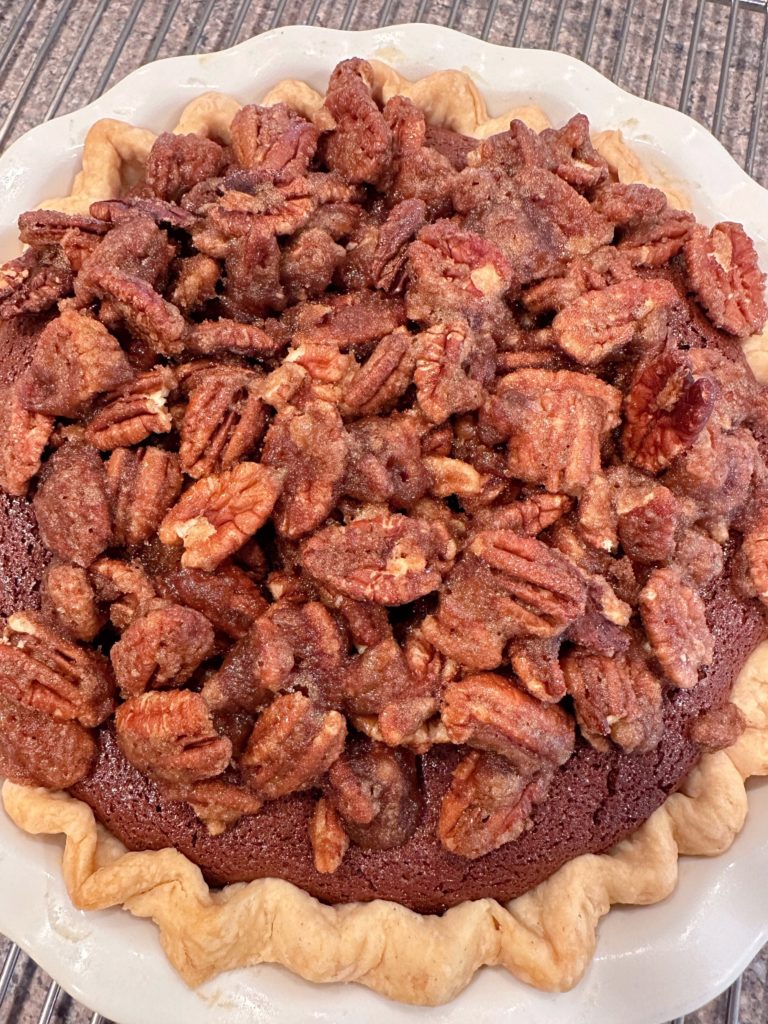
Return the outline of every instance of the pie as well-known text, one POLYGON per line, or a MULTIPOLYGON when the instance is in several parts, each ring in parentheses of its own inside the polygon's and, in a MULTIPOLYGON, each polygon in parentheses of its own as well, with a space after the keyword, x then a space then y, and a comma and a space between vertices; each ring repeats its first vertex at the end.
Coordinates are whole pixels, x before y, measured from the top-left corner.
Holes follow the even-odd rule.
POLYGON ((27 832, 65 832, 64 877, 78 907, 124 906, 159 923, 168 955, 191 984, 230 967, 275 960, 316 981, 355 979, 400 1000, 434 1004, 453 997, 482 963, 498 963, 541 988, 572 986, 590 959, 597 921, 613 902, 653 902, 675 885, 677 852, 719 853, 742 826, 745 776, 767 772, 768 401, 744 354, 766 325, 765 281, 752 241, 738 223, 697 224, 683 195, 645 170, 615 132, 592 137, 583 114, 554 129, 531 107, 492 120, 468 76, 446 71, 411 84, 385 66, 355 59, 337 65, 323 97, 299 82, 284 82, 257 107, 211 93, 190 105, 175 132, 158 135, 110 120, 92 127, 72 194, 19 217, 24 253, 0 269, 0 539, 0 767, 6 811, 27 832))

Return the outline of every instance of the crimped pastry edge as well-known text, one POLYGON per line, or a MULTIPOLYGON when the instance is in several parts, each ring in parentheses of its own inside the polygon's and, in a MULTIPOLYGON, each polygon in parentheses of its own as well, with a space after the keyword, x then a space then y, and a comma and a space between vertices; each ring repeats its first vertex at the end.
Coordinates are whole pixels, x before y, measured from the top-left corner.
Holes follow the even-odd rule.
MULTIPOLYGON (((716 855, 727 850, 742 827, 747 813, 746 778, 768 774, 768 640, 754 651, 741 671, 731 698, 747 716, 747 730, 729 750, 703 756, 681 787, 634 834, 604 854, 579 856, 531 891, 505 905, 490 899, 465 902, 440 916, 418 914, 388 900, 328 907, 283 879, 265 879, 210 891, 199 868, 176 850, 130 852, 96 821, 88 805, 65 794, 3 782, 2 799, 8 816, 27 834, 64 834, 63 876, 74 905, 86 911, 122 905, 136 916, 155 920, 168 958, 188 984, 195 986, 228 969, 277 962, 310 982, 355 981, 393 999, 418 1005, 440 1005, 456 997, 482 965, 500 965, 523 982, 548 991, 565 991, 577 983, 593 957, 599 922, 613 904, 650 904, 662 900, 676 888, 679 854, 716 855)), ((372 61, 377 99, 403 93, 428 112, 432 121, 481 140, 504 129, 515 116, 539 132, 550 123, 538 106, 524 106, 492 118, 471 76, 459 71, 439 71, 411 83, 382 62, 372 61)), ((81 168, 68 196, 44 201, 39 207, 88 214, 91 202, 122 195, 138 177, 156 137, 152 132, 113 118, 94 123, 84 142, 81 168)), ((673 206, 688 208, 688 196, 638 157, 618 131, 602 131, 592 141, 621 181, 654 185, 664 190, 673 206)), ((229 124, 242 104, 227 94, 208 92, 186 105, 173 132, 197 132, 229 141, 229 124)), ((270 90, 261 103, 287 102, 310 119, 322 103, 322 96, 303 82, 289 78, 270 90)), ((768 378, 763 362, 768 338, 758 335, 745 346, 759 380, 768 378)))

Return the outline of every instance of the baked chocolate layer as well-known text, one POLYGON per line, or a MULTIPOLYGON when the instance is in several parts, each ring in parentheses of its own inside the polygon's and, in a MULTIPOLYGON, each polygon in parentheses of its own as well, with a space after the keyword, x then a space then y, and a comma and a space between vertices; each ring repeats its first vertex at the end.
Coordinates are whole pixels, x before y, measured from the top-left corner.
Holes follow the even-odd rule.
POLYGON ((700 711, 724 701, 746 657, 768 633, 758 602, 742 600, 734 592, 725 575, 711 595, 707 604, 708 618, 715 640, 715 662, 695 689, 674 691, 667 700, 665 734, 657 750, 645 755, 602 754, 583 743, 557 776, 544 802, 534 810, 533 825, 521 838, 474 862, 448 853, 437 839, 436 826, 440 801, 461 751, 436 748, 422 758, 425 813, 418 830, 402 848, 377 853, 351 846, 339 869, 332 875, 319 874, 314 867, 307 826, 315 799, 309 793, 267 803, 258 815, 245 818, 220 836, 211 836, 189 806, 163 798, 154 786, 124 759, 109 728, 101 731, 99 760, 91 776, 75 787, 72 793, 90 804, 99 820, 133 851, 174 846, 200 866, 213 885, 275 876, 291 881, 319 899, 334 903, 390 899, 422 912, 439 912, 465 900, 490 897, 505 901, 524 893, 582 852, 601 852, 639 827, 680 783, 698 758, 699 749, 685 737, 688 723, 700 711))

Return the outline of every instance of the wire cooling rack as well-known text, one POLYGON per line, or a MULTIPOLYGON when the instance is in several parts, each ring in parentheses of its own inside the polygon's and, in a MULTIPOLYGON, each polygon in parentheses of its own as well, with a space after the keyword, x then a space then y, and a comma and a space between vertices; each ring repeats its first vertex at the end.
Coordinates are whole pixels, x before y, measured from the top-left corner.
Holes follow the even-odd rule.
MULTIPOLYGON (((751 175, 768 187, 768 113, 763 112, 768 66, 768 0, 347 0, 23 0, 0 0, 0 149, 36 123, 84 105, 137 66, 160 57, 226 48, 251 35, 280 25, 306 23, 338 28, 370 28, 408 20, 444 24, 497 43, 558 49, 585 60, 629 91, 686 111, 713 131, 751 175)), ((0 938, 0 1024, 109 1024, 74 1002, 14 945, 0 938)), ((714 1004, 673 1024, 734 1024, 767 1021, 766 953, 714 1004)))

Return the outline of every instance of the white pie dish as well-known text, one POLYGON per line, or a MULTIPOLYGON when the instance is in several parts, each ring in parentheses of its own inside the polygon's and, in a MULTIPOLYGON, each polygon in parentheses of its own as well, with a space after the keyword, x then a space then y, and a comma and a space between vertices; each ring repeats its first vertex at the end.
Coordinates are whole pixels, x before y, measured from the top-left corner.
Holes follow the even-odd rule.
MULTIPOLYGON (((768 893, 754 884, 768 852, 768 787, 752 784, 750 819, 729 853, 712 861, 684 861, 678 891, 657 907, 614 911, 602 926, 597 957, 583 982, 569 995, 546 995, 520 985, 501 971, 484 970, 454 1003, 434 1011, 399 1007, 357 987, 328 986, 320 990, 272 966, 234 972, 191 993, 165 962, 153 926, 116 911, 85 915, 71 908, 59 870, 59 842, 23 836, 0 812, 0 929, 15 939, 77 998, 124 1024, 183 1019, 191 1024, 353 1019, 463 1021, 468 1012, 480 1021, 653 1024, 699 1006, 728 983, 768 937, 768 893)), ((253 101, 280 79, 295 76, 321 88, 332 66, 345 56, 376 56, 412 78, 438 68, 457 67, 472 73, 494 112, 535 101, 558 123, 580 109, 588 114, 596 128, 621 128, 633 144, 686 187, 696 212, 704 221, 741 220, 757 242, 764 265, 768 264, 768 194, 745 175, 707 131, 682 115, 631 97, 586 66, 560 54, 502 49, 435 26, 414 25, 357 33, 295 27, 265 34, 222 54, 177 58, 141 68, 90 107, 35 129, 16 143, 0 161, 0 179, 6 198, 0 217, 0 251, 5 257, 15 252, 15 216, 47 196, 65 193, 76 168, 86 129, 101 116, 117 117, 157 130, 170 126, 183 106, 199 93, 214 89, 253 101)))

